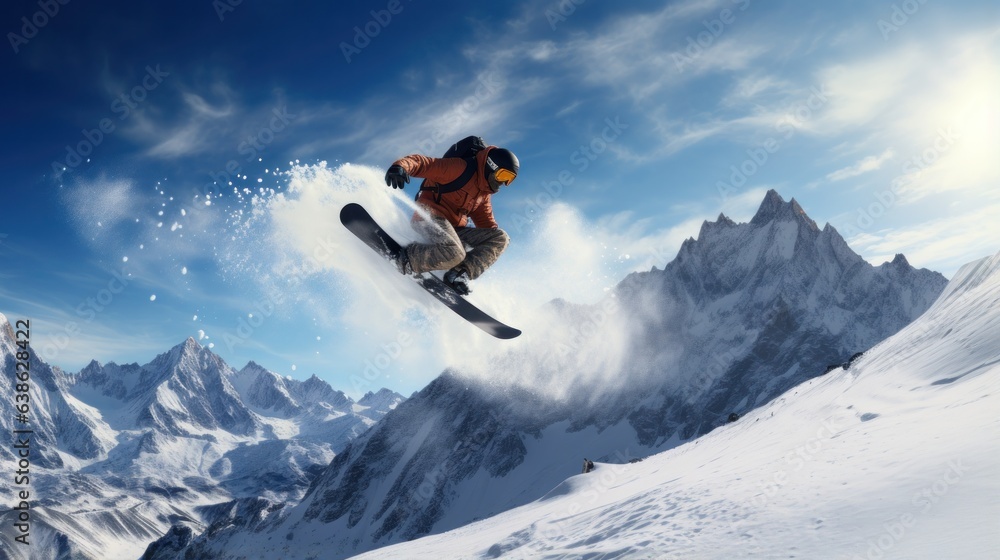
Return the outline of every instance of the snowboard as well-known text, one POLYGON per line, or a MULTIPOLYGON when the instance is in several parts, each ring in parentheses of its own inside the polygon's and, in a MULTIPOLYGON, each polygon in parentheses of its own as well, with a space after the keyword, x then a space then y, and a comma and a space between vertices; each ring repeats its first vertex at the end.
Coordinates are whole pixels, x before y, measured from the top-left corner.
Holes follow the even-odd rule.
MULTIPOLYGON (((464 298, 440 279, 428 273, 412 276, 416 282, 439 301, 461 317, 487 333, 499 339, 511 339, 520 335, 521 331, 497 321, 464 298)), ((383 230, 365 209, 359 204, 349 203, 341 210, 340 217, 342 224, 368 246, 392 263, 401 255, 402 246, 383 230)))

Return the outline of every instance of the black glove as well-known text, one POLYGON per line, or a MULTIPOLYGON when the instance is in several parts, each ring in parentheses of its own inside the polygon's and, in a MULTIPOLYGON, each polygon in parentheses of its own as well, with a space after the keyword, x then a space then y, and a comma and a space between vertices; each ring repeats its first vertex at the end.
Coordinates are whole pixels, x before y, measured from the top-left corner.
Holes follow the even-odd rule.
POLYGON ((386 185, 396 189, 404 189, 404 183, 409 183, 410 178, 406 171, 399 165, 392 165, 388 170, 385 176, 386 185))

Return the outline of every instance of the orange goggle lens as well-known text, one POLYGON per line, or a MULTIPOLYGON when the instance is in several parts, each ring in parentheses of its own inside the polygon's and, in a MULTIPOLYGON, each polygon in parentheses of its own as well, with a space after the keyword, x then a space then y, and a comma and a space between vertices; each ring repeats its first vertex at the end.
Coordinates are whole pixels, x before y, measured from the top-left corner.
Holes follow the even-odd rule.
POLYGON ((505 185, 509 185, 515 178, 516 174, 509 170, 502 168, 500 168, 495 171, 494 175, 496 180, 500 183, 505 185))

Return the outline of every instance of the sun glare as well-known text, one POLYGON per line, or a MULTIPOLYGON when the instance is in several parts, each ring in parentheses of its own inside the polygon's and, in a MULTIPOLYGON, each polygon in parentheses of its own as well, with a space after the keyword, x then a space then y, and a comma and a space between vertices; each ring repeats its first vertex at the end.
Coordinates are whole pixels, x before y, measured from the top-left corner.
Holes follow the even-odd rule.
POLYGON ((994 190, 1000 178, 1000 113, 1000 67, 989 50, 968 51, 952 60, 951 71, 944 74, 940 82, 929 87, 913 118, 924 123, 921 127, 927 131, 926 135, 912 139, 914 143, 904 168, 908 174, 906 190, 919 195, 942 191, 959 191, 982 192, 986 189, 994 190))

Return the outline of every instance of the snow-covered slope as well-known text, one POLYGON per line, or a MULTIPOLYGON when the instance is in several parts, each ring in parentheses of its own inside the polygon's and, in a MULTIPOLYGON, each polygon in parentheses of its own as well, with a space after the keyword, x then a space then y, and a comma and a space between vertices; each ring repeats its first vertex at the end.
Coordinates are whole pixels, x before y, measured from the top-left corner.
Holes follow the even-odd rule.
MULTIPOLYGON (((211 351, 190 338, 145 365, 92 362, 78 374, 70 375, 48 366, 31 351, 31 482, 33 502, 32 554, 84 558, 135 558, 176 523, 201 530, 227 513, 211 506, 265 502, 274 509, 299 500, 315 477, 347 443, 374 424, 385 413, 362 406, 363 413, 354 413, 357 403, 315 376, 305 381, 286 379, 251 363, 238 373, 211 351)), ((13 396, 16 351, 14 333, 6 319, 0 314, 0 391, 13 396)), ((27 558, 28 550, 15 545, 11 521, 16 512, 0 513, 0 557, 27 558)), ((15 417, 13 398, 0 400, 0 425, 10 434, 15 417)), ((11 492, 13 477, 0 479, 0 489, 11 492)), ((1 446, 0 456, 12 462, 11 446, 1 446)), ((383 389, 385 400, 403 397, 383 389)))
POLYGON ((724 216, 704 224, 698 240, 688 240, 667 268, 629 276, 603 302, 590 307, 554 301, 547 323, 526 330, 519 350, 483 361, 476 375, 450 370, 386 416, 381 423, 349 445, 314 483, 303 503, 248 532, 236 526, 195 541, 190 551, 204 557, 235 558, 252 553, 292 559, 321 553, 335 558, 449 529, 535 500, 579 469, 584 458, 621 461, 670 448, 723 424, 731 413, 744 413, 895 333, 929 307, 947 282, 940 274, 912 268, 903 257, 875 268, 853 253, 832 227, 818 228, 794 200, 786 203, 772 190, 751 223, 738 225, 724 216))
POLYGON ((1000 548, 1000 417, 1000 259, 999 255, 962 267, 933 307, 919 319, 848 367, 805 382, 737 421, 685 445, 632 464, 598 464, 594 472, 573 476, 533 503, 453 531, 386 548, 358 557, 375 560, 434 558, 732 558, 995 558, 1000 548))

